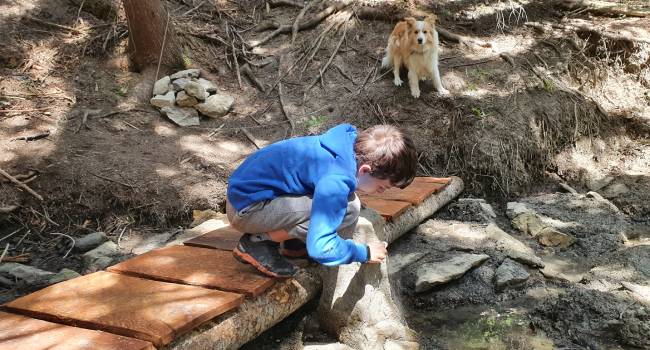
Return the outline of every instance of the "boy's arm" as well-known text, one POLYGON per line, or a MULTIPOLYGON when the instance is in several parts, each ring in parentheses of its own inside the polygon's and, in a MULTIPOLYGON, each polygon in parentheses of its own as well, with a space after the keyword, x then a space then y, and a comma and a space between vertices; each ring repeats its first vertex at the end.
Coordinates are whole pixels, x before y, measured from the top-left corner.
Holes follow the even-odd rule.
POLYGON ((330 175, 320 180, 316 185, 312 205, 312 209, 306 243, 308 254, 315 260, 323 265, 332 266, 354 262, 367 262, 369 258, 367 245, 357 243, 349 239, 345 240, 338 235, 336 228, 342 223, 348 204, 348 199, 353 184, 345 177, 338 175, 330 175))

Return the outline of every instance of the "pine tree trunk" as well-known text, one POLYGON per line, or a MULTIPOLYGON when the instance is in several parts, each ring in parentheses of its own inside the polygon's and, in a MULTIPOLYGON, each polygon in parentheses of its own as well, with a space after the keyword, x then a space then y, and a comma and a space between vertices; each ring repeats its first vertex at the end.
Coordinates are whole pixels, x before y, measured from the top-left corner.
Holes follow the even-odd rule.
POLYGON ((174 32, 171 18, 168 13, 161 0, 123 0, 123 4, 127 17, 129 28, 131 59, 138 71, 148 66, 158 65, 160 59, 161 66, 169 68, 182 66, 182 58, 181 49, 174 32))

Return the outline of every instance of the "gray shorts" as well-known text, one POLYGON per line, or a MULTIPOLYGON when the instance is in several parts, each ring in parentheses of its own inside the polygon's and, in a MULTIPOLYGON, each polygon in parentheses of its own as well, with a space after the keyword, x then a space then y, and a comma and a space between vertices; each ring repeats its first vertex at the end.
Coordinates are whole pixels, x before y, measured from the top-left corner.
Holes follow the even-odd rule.
MULTIPOLYGON (((255 203, 237 212, 227 201, 226 210, 231 227, 243 232, 257 234, 280 230, 285 230, 293 237, 306 240, 313 200, 311 196, 282 196, 274 199, 255 203)), ((348 203, 345 216, 337 231, 342 238, 351 238, 357 223, 360 212, 361 204, 356 194, 352 193, 348 198, 348 203)))

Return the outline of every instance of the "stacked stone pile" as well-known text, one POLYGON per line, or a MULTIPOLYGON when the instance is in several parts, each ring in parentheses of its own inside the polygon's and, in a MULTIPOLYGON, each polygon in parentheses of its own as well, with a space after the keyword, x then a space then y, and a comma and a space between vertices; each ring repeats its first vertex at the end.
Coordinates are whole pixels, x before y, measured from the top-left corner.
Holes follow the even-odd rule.
POLYGON ((211 81, 200 77, 200 70, 196 69, 189 69, 180 71, 172 75, 161 78, 154 84, 153 97, 149 102, 154 106, 160 109, 161 113, 180 126, 194 126, 199 125, 199 114, 212 118, 218 118, 226 115, 231 108, 234 102, 234 98, 230 95, 219 93, 216 85, 211 81))

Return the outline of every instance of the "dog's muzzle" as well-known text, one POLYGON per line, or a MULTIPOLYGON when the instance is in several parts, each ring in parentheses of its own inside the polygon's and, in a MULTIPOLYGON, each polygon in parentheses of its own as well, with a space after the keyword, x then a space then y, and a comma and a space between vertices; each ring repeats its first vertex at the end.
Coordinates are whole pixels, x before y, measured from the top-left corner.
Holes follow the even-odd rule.
POLYGON ((418 44, 422 44, 423 43, 423 39, 422 38, 418 38, 418 40, 417 38, 418 44))

